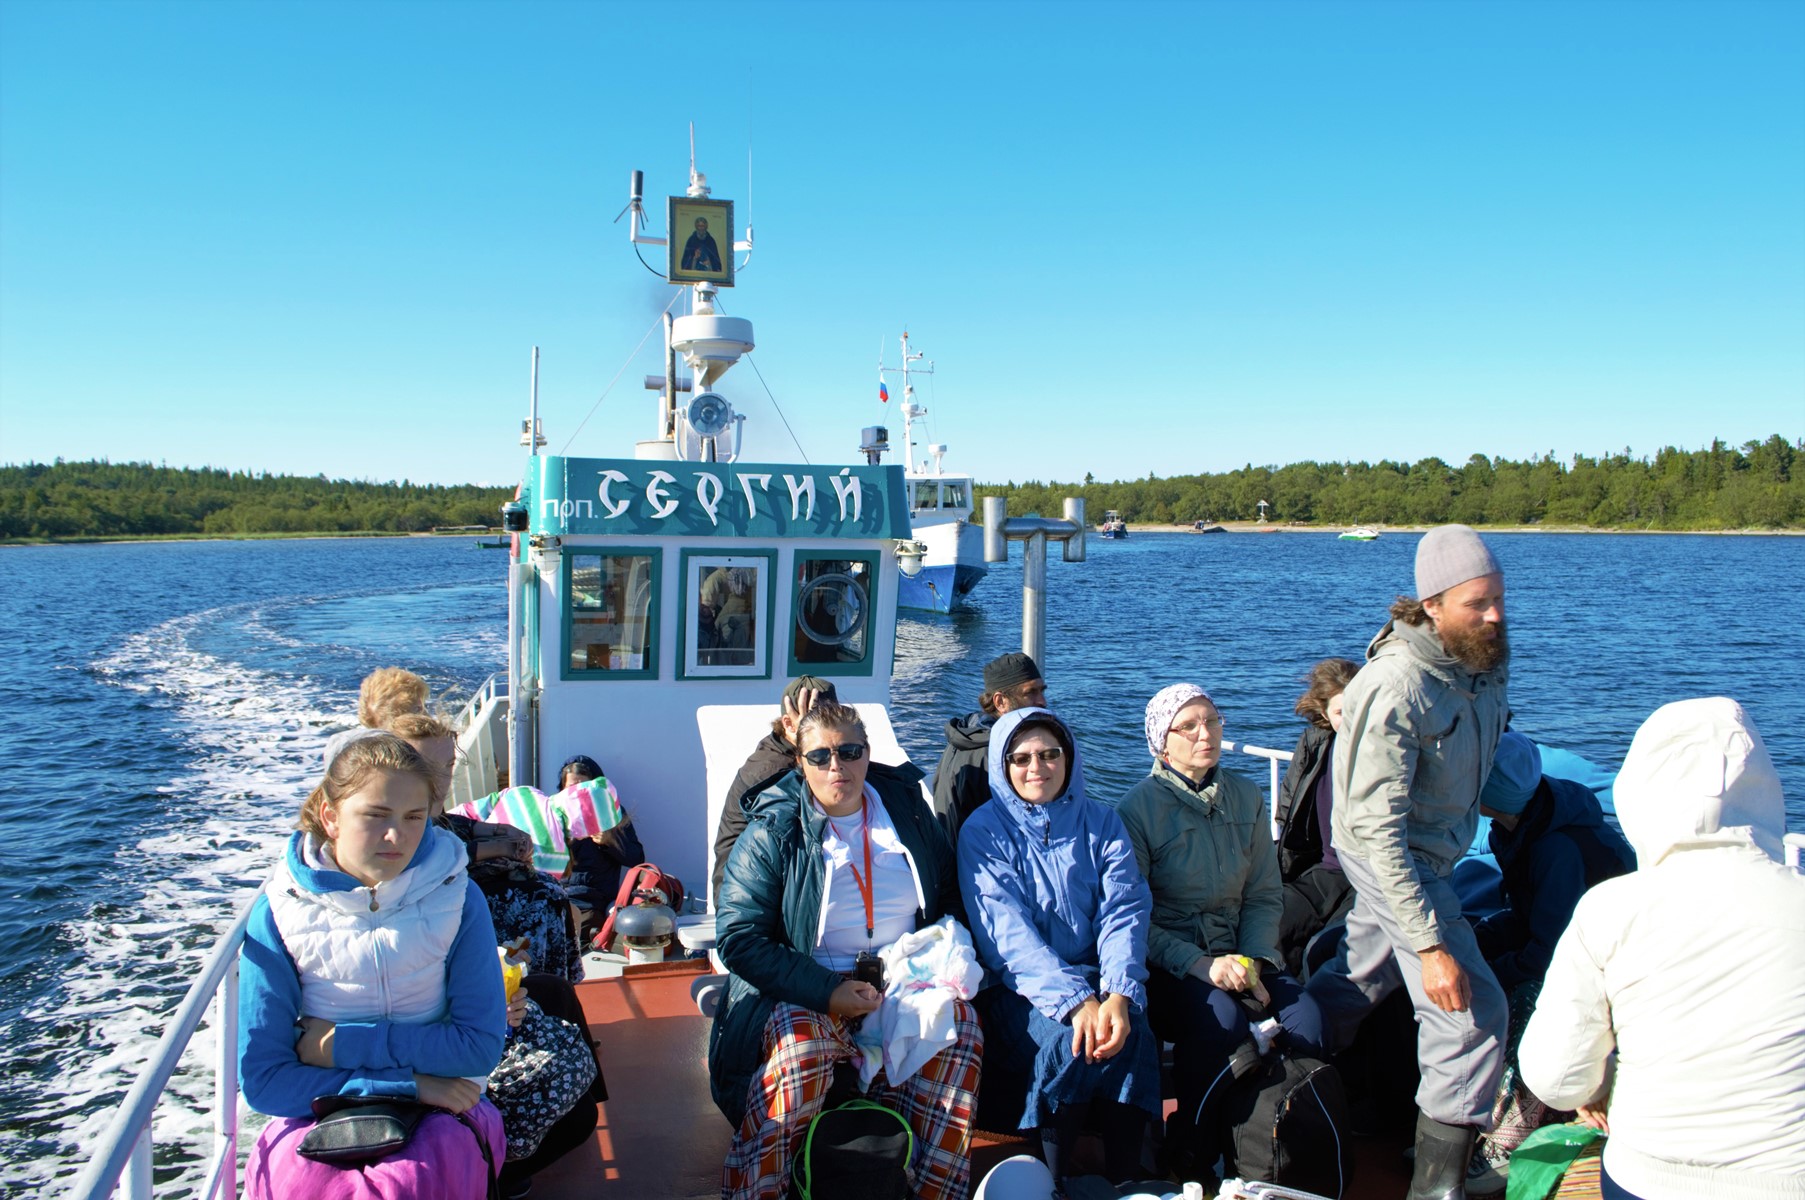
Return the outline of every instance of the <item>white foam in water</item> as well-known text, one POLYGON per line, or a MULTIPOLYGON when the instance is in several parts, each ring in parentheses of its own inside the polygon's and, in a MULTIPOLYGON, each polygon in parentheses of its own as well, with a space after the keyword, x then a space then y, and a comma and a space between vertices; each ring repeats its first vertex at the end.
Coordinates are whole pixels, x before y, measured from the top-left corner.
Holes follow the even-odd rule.
MULTIPOLYGON (((237 606, 180 617, 132 637, 94 668, 110 684, 173 699, 191 768, 157 789, 178 801, 161 831, 117 852, 117 876, 142 887, 122 890, 122 903, 102 905, 97 919, 73 924, 63 932, 76 945, 76 962, 62 975, 57 996, 24 1009, 21 1024, 41 1027, 25 1052, 64 1064, 56 1079, 37 1089, 36 1107, 18 1115, 35 1136, 30 1148, 0 1143, 0 1180, 33 1185, 69 1175, 88 1159, 129 1085, 145 1068, 165 1025, 199 966, 268 873, 318 768, 323 739, 353 711, 356 698, 219 659, 190 645, 193 633, 208 622, 238 620, 269 637, 255 608, 237 606)), ((203 1184, 198 1156, 211 1150, 213 1033, 209 1013, 158 1107, 153 1129, 158 1168, 180 1168, 181 1180, 159 1188, 159 1195, 190 1196, 203 1184)), ((241 1157, 263 1120, 240 1105, 241 1157)))

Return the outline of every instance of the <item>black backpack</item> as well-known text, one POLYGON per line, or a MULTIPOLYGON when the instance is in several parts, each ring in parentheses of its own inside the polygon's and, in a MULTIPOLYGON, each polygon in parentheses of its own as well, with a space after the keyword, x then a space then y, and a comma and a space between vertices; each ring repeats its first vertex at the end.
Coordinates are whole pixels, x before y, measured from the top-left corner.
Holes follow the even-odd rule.
POLYGON ((914 1134, 906 1119, 887 1106, 866 1099, 853 1099, 837 1106, 824 1108, 810 1123, 792 1166, 792 1196, 799 1200, 907 1200, 909 1193, 906 1172, 914 1151, 914 1134))
POLYGON ((1352 1176, 1352 1149, 1345 1092, 1336 1069, 1320 1060, 1274 1048, 1259 1057, 1250 1041, 1236 1057, 1235 1066, 1243 1068, 1230 1086, 1220 1111, 1226 1136, 1225 1156, 1231 1173, 1245 1180, 1267 1182, 1337 1198, 1344 1196, 1352 1176))

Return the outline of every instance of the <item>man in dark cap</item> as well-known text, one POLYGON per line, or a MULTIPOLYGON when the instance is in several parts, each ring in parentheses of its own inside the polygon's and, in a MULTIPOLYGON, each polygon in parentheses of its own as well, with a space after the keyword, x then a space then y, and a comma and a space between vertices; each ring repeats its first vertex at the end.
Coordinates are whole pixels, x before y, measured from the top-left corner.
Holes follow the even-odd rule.
POLYGON ((1449 877, 1476 835, 1480 796, 1508 718, 1508 643, 1505 632, 1503 571, 1478 533, 1463 524, 1429 530, 1418 545, 1415 562, 1416 599, 1400 597, 1367 652, 1367 662, 1345 689, 1342 728, 1333 751, 1332 845, 1358 898, 1346 921, 1345 943, 1337 957, 1310 977, 1308 990, 1322 1008, 1330 1044, 1345 1047, 1363 1017, 1401 986, 1408 990, 1418 1022, 1419 1090, 1415 1165, 1408 1200, 1464 1200, 1470 1157, 1478 1132, 1491 1129, 1494 1097, 1504 1065, 1508 1012, 1506 997, 1486 964, 1449 877))
POLYGON ((993 660, 985 666, 979 711, 946 722, 947 742, 933 780, 933 807, 955 845, 959 828, 970 813, 990 798, 987 763, 990 728, 1000 716, 1020 707, 1048 707, 1044 681, 1037 663, 1027 653, 1011 652, 993 660))

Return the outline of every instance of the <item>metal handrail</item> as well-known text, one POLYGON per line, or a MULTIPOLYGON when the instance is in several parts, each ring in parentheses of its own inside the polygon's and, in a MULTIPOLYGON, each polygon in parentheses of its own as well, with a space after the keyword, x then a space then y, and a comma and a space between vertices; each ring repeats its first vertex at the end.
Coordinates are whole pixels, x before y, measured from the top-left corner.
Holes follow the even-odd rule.
POLYGON ((1276 806, 1281 780, 1280 763, 1289 764, 1294 756, 1292 752, 1224 740, 1223 745, 1224 750, 1237 752, 1268 760, 1269 774, 1268 802, 1272 837, 1276 843, 1280 835, 1276 806))
POLYGON ((467 727, 493 699, 509 695, 506 682, 500 674, 492 674, 475 691, 460 709, 456 723, 459 728, 467 727))
POLYGON ((198 1200, 213 1200, 229 1180, 228 1197, 237 1197, 237 1096, 238 958, 255 897, 243 906, 229 930, 214 947, 165 1030, 144 1073, 133 1084, 91 1158, 75 1180, 71 1200, 106 1200, 123 1184, 124 1200, 150 1200, 152 1184, 151 1123, 157 1103, 200 1023, 209 1000, 216 1001, 216 1027, 214 1115, 215 1142, 206 1185, 198 1200))

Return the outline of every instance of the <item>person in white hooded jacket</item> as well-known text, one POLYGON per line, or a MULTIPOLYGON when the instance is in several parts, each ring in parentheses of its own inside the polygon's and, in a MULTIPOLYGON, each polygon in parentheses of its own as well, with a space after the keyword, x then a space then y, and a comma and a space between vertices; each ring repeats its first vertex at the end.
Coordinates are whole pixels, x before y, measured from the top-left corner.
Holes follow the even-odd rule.
POLYGON ((482 1200, 504 1152, 500 1113, 483 1096, 484 1079, 502 1056, 506 1006, 493 926, 482 894, 466 875, 466 853, 459 839, 428 821, 440 797, 433 769, 410 745, 390 733, 374 733, 343 748, 303 806, 299 826, 249 918, 240 967, 240 1077, 246 1102, 271 1117, 248 1156, 245 1178, 249 1200, 296 1196, 332 1200, 377 1194, 402 1200, 482 1200), (297 1150, 312 1125, 316 1099, 340 1096, 416 1100, 443 1110, 424 1117, 406 1147, 374 1163, 344 1168, 302 1157, 297 1150))
POLYGON ((1616 812, 1640 865, 1630 874, 1602 882, 1586 893, 1558 944, 1533 1018, 1520 1044, 1520 1068, 1526 1086, 1554 1109, 1582 1109, 1582 1119, 1609 1131, 1602 1162, 1606 1200, 1757 1200, 1805 1197, 1805 878, 1783 862, 1784 805, 1779 778, 1756 728, 1739 704, 1723 697, 1674 702, 1657 710, 1637 732, 1615 785, 1616 812))

